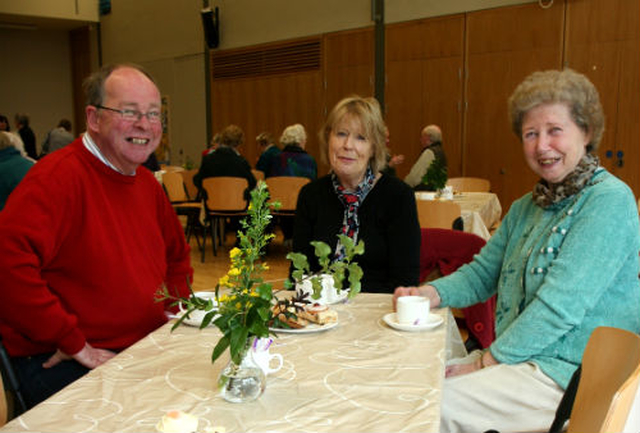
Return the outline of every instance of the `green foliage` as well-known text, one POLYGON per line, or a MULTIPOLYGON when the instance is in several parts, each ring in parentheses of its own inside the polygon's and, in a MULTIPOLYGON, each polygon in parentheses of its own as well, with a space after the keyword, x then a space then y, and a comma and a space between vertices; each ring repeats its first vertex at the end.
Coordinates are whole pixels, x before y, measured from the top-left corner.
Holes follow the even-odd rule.
POLYGON ((425 175, 422 180, 422 183, 427 186, 427 190, 437 191, 445 187, 448 177, 447 169, 442 160, 437 157, 430 165, 425 175))
MULTIPOLYGON (((223 334, 212 352, 212 362, 215 362, 228 348, 232 359, 236 364, 240 363, 248 347, 247 343, 253 337, 267 337, 275 332, 270 331, 269 326, 280 327, 285 326, 274 313, 274 305, 283 304, 287 307, 295 304, 289 300, 278 300, 274 297, 271 284, 264 282, 262 274, 269 266, 260 260, 267 245, 275 235, 264 233, 271 220, 270 206, 278 206, 266 203, 269 197, 265 182, 259 182, 258 186, 251 192, 251 201, 247 211, 248 215, 241 223, 242 229, 238 232, 239 248, 234 248, 229 252, 230 260, 230 268, 227 274, 220 279, 216 287, 217 310, 211 300, 202 299, 195 295, 188 281, 190 293, 189 297, 172 296, 164 286, 156 295, 157 302, 172 299, 174 305, 181 303, 187 311, 173 325, 172 330, 181 324, 190 313, 196 310, 208 311, 201 324, 201 329, 213 323, 223 334), (221 289, 225 289, 225 293, 221 294, 221 289)), ((352 262, 353 258, 364 253, 364 245, 361 240, 356 246, 351 239, 345 236, 340 236, 340 242, 345 246, 346 256, 345 260, 331 263, 329 256, 331 252, 329 246, 321 242, 312 242, 322 268, 320 273, 332 274, 337 289, 341 289, 347 272, 351 298, 360 291, 360 280, 363 272, 358 265, 352 262)), ((319 286, 318 274, 309 277, 309 264, 306 256, 298 253, 291 253, 286 257, 292 261, 294 268, 293 276, 297 282, 310 277, 315 288, 319 286)), ((291 318, 296 313, 286 310, 284 315, 291 318)), ((287 280, 284 287, 289 288, 293 285, 287 280)))
MULTIPOLYGON (((311 242, 320 267, 319 271, 309 275, 310 269, 307 258, 302 253, 288 253, 287 258, 292 261, 294 269, 292 276, 296 283, 300 283, 306 280, 310 280, 313 291, 312 298, 317 299, 321 298, 322 286, 321 275, 330 275, 333 279, 335 289, 339 293, 345 286, 345 276, 348 275, 349 299, 354 297, 361 291, 361 279, 363 275, 363 271, 357 263, 353 261, 356 256, 364 254, 364 243, 361 239, 356 245, 350 237, 343 235, 338 235, 339 241, 345 248, 345 256, 343 260, 330 261, 331 249, 325 242, 315 241, 311 242)), ((293 288, 293 283, 287 281, 286 288, 293 288)))

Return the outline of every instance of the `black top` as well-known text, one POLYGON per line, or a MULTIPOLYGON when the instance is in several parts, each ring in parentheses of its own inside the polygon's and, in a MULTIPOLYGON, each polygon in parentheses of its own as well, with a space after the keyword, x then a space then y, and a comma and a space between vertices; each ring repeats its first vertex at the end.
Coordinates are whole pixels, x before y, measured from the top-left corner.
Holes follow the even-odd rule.
POLYGON ((28 156, 34 159, 37 159, 36 144, 36 140, 35 135, 32 130, 29 126, 24 126, 18 130, 18 132, 24 144, 24 149, 28 156))
POLYGON ((232 148, 224 146, 220 146, 215 152, 207 155, 203 159, 202 164, 198 172, 194 177, 194 183, 200 190, 202 187, 202 180, 211 177, 220 177, 224 176, 233 177, 238 177, 247 179, 249 186, 248 191, 252 190, 256 185, 256 180, 247 161, 232 148))
MULTIPOLYGON (((397 286, 416 286, 419 280, 420 231, 414 193, 410 187, 397 178, 383 175, 377 182, 367 196, 359 209, 360 226, 358 239, 362 239, 365 244, 365 254, 356 258, 363 270, 362 289, 368 292, 391 293, 397 286)), ((310 241, 319 240, 328 244, 334 252, 337 242, 337 235, 342 227, 344 211, 343 206, 333 189, 330 176, 325 176, 304 186, 301 191, 298 199, 293 240, 293 250, 307 255, 312 271, 317 271, 319 267, 310 241)))

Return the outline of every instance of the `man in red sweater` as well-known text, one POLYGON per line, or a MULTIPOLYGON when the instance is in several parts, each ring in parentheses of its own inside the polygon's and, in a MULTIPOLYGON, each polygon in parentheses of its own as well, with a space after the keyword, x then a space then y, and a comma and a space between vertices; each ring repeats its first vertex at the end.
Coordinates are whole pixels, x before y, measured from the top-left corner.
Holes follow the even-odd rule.
POLYGON ((163 190, 152 174, 140 166, 157 147, 161 137, 161 104, 159 90, 151 77, 139 67, 131 65, 111 65, 103 68, 85 80, 87 132, 66 147, 50 155, 34 166, 11 195, 0 217, 0 335, 17 371, 28 405, 33 406, 115 355, 167 321, 164 304, 155 302, 154 294, 164 283, 173 292, 187 295, 187 278, 191 279, 190 251, 179 222, 163 190))

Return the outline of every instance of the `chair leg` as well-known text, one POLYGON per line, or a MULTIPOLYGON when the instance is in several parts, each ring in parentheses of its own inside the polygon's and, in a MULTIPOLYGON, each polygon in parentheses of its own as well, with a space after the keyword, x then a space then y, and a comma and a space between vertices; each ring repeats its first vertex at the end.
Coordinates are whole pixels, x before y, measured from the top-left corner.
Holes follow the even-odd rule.
POLYGON ((218 240, 217 236, 218 234, 218 229, 219 219, 220 218, 217 217, 213 218, 211 226, 212 246, 214 256, 217 256, 217 248, 216 243, 218 240))
POLYGON ((201 259, 201 263, 205 263, 206 240, 207 236, 207 227, 211 225, 212 223, 210 218, 206 218, 208 219, 205 221, 205 225, 202 228, 202 234, 203 234, 202 238, 201 259))

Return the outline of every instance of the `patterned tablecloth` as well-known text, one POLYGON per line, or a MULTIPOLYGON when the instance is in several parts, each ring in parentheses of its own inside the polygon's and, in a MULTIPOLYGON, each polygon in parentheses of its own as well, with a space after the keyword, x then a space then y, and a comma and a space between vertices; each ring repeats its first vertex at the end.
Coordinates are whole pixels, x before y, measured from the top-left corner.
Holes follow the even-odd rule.
POLYGON ((239 404, 224 402, 215 388, 218 375, 228 359, 228 354, 213 365, 210 361, 211 352, 220 334, 214 327, 203 330, 186 326, 170 331, 170 324, 163 326, 105 364, 5 426, 0 431, 93 432, 152 432, 164 413, 177 408, 200 417, 199 432, 210 426, 223 426, 227 432, 438 432, 441 394, 445 359, 464 354, 464 348, 449 309, 433 310, 445 321, 438 328, 420 332, 403 332, 392 329, 381 318, 391 311, 391 295, 361 294, 347 304, 334 306, 339 313, 339 326, 325 332, 300 335, 280 334, 271 347, 271 352, 283 354, 285 364, 280 371, 269 376, 265 393, 255 402, 239 404))

